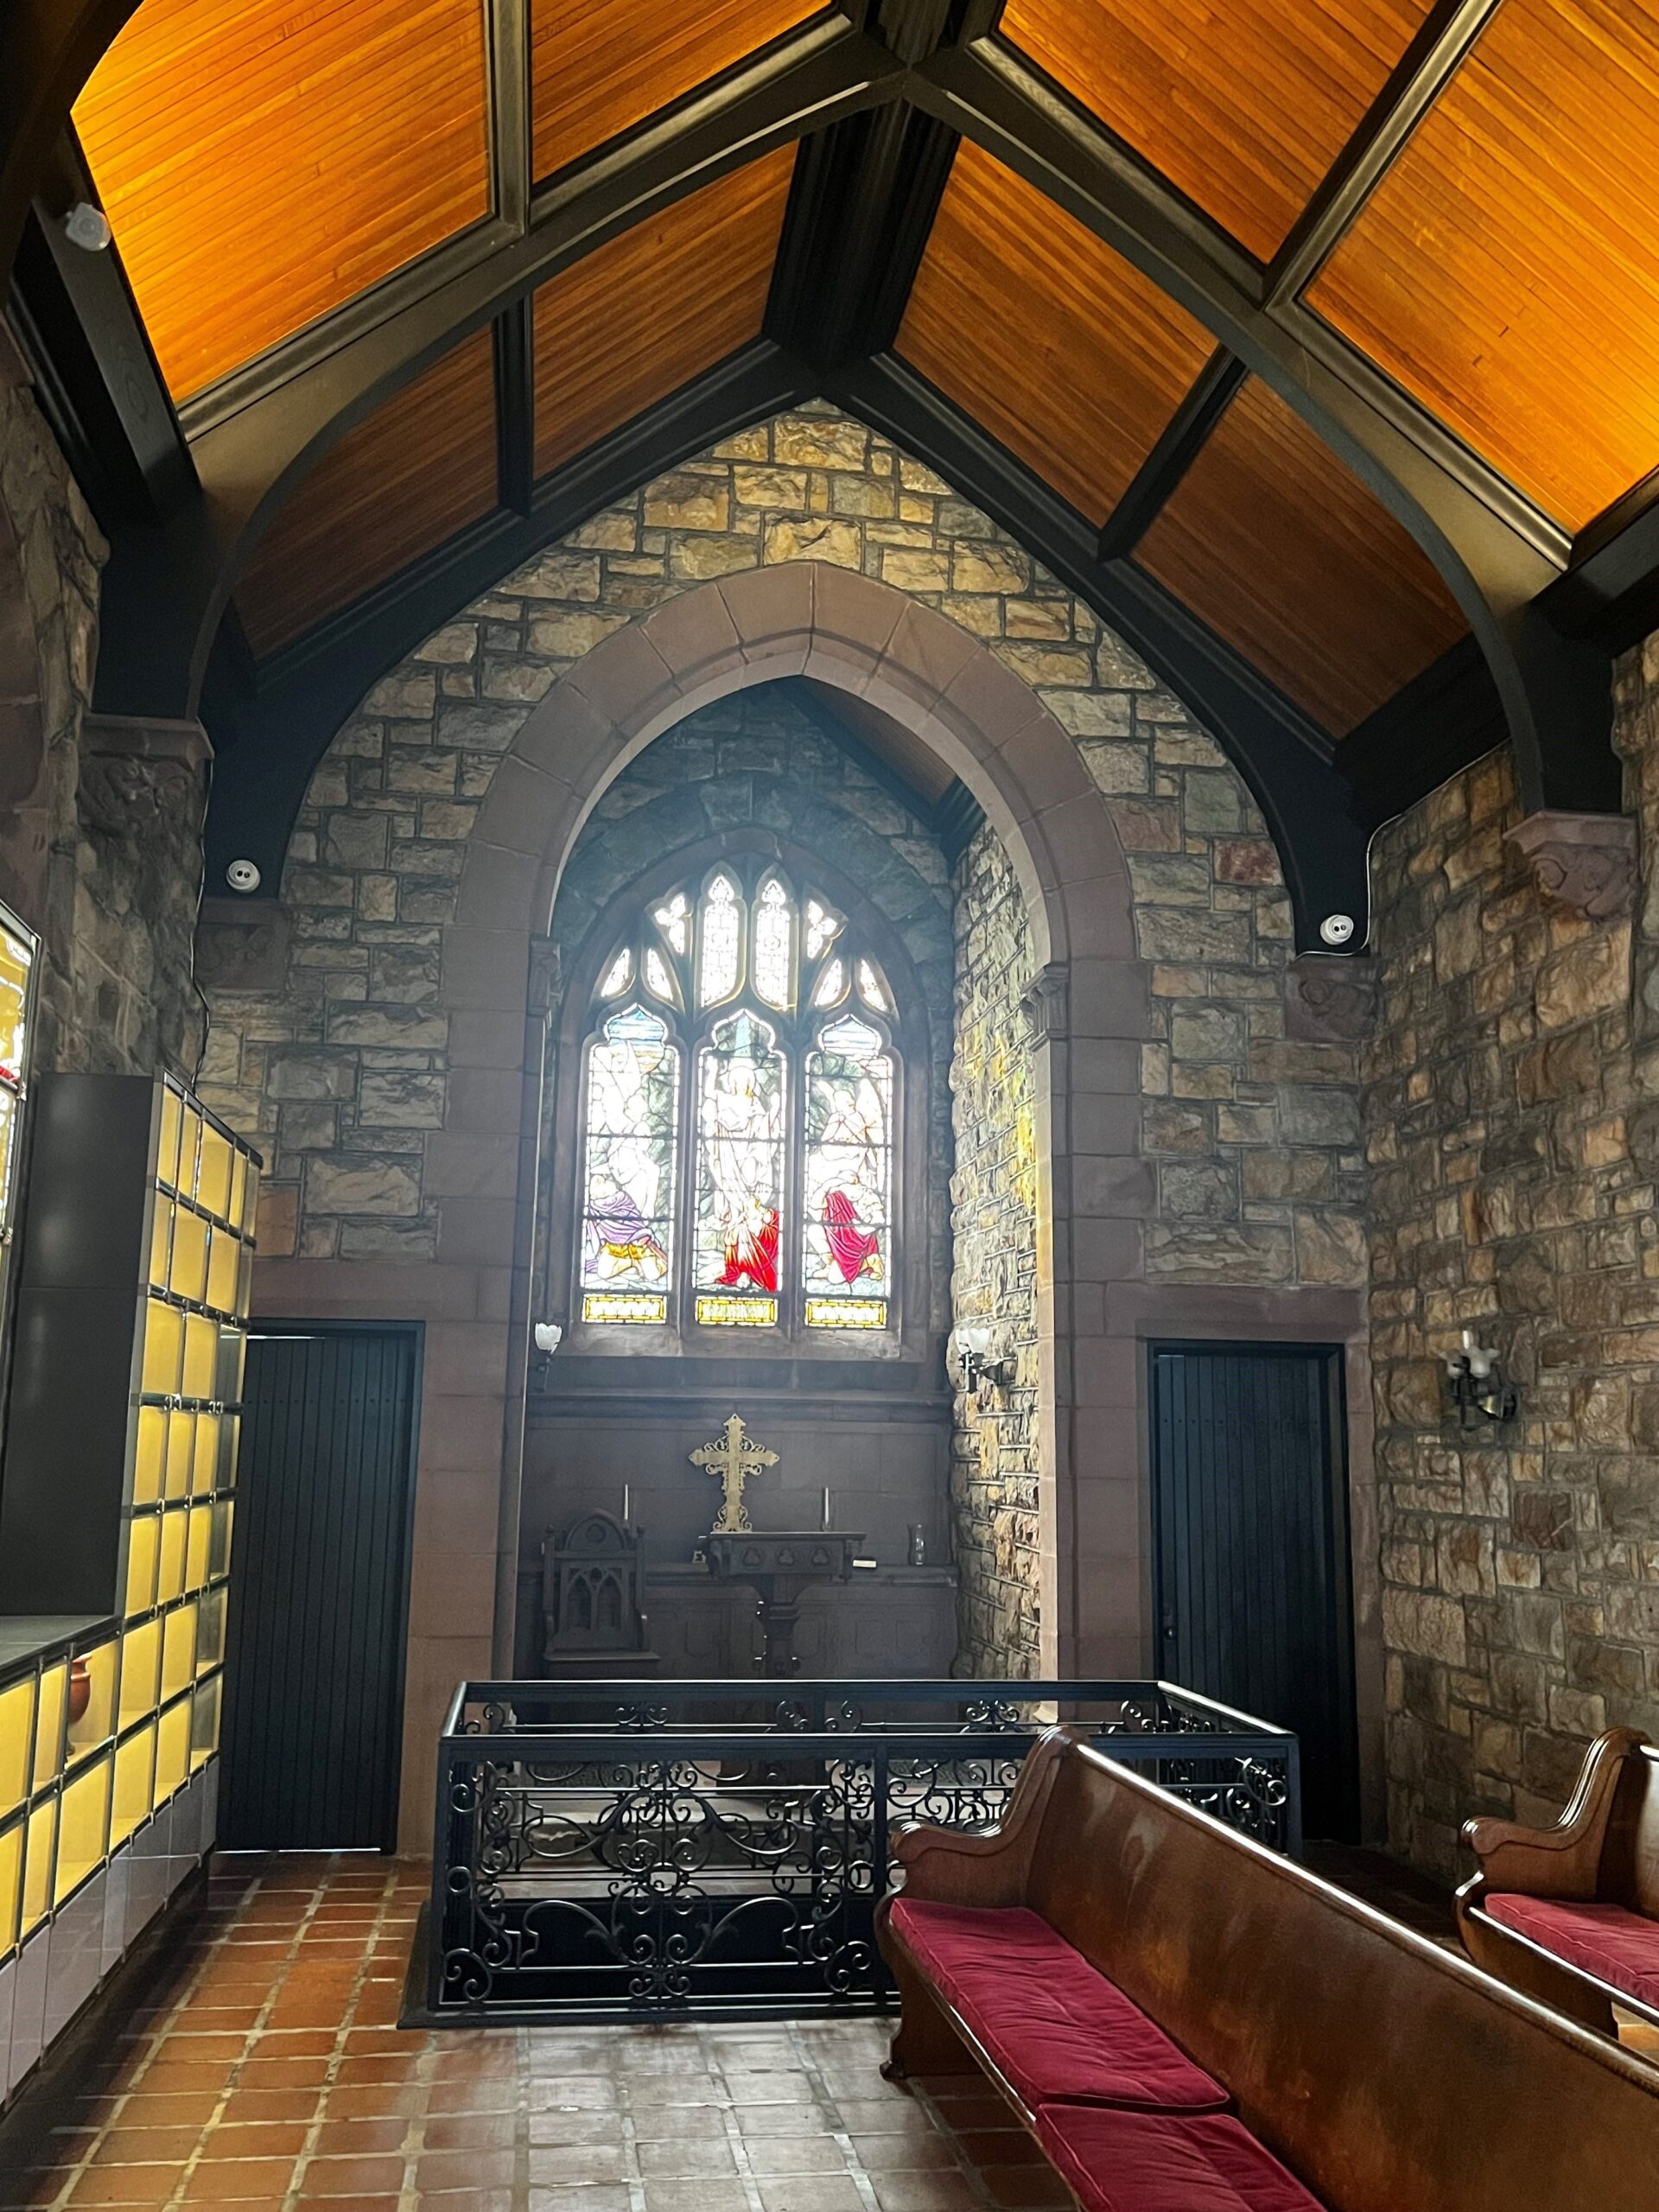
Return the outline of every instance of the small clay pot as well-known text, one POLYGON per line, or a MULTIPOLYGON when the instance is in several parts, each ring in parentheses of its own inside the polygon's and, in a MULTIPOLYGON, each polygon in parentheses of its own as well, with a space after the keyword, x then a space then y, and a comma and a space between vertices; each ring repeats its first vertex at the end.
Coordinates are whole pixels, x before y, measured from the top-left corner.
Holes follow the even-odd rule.
POLYGON ((91 1701, 92 1685, 86 1659, 76 1658, 71 1663, 67 1686, 67 1715, 69 1725, 73 1726, 85 1716, 91 1701))

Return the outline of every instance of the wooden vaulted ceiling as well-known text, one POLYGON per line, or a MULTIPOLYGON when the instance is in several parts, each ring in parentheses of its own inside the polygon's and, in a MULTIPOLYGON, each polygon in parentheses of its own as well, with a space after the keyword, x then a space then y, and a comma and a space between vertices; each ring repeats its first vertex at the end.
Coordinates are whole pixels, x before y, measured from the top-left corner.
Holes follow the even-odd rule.
MULTIPOLYGON (((1659 0, 1501 0, 1486 15, 1433 0, 957 0, 952 30, 1149 188, 1216 264, 1382 379, 1516 509, 1570 537, 1659 466, 1659 0), (1381 160, 1367 155, 1389 109, 1404 115, 1381 160)), ((412 295, 423 270, 474 265, 563 205, 560 194, 780 51, 881 29, 909 0, 720 0, 676 9, 655 0, 143 0, 76 104, 74 124, 162 373, 188 429, 221 418, 227 391, 267 388, 412 295), (518 60, 504 59, 505 22, 520 26, 518 60)), ((910 263, 880 342, 1095 530, 1112 559, 1133 565, 1333 739, 1354 730, 1458 642, 1465 620, 1428 559, 1376 496, 1271 388, 1221 350, 1201 299, 1181 301, 970 135, 882 251, 910 263)), ((505 299, 494 332, 478 327, 332 448, 282 507, 236 597, 255 658, 275 654, 422 563, 512 497, 505 454, 543 481, 776 327, 779 293, 811 291, 812 270, 790 270, 791 188, 808 165, 791 142, 741 162, 505 299)))

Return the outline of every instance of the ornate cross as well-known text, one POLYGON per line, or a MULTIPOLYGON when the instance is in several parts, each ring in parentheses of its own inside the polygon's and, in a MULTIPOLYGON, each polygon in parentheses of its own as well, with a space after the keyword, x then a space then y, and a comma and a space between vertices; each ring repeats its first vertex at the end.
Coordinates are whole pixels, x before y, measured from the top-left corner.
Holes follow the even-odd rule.
POLYGON ((747 1533, 753 1528, 744 1503, 744 1491, 747 1482, 761 1469, 777 1465, 779 1453, 748 1441, 744 1420, 734 1412, 724 1424, 723 1440, 708 1442, 688 1455, 690 1463, 719 1476, 722 1487, 721 1514, 714 1524, 714 1533, 747 1533))

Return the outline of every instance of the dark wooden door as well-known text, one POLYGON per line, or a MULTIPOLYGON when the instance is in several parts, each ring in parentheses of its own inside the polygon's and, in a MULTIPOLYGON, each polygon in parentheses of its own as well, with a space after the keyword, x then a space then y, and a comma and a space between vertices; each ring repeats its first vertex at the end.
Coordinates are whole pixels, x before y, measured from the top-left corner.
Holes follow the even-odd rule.
POLYGON ((413 1326, 257 1323, 250 1333, 239 1464, 227 1656, 224 1782, 219 1818, 220 1847, 307 1850, 395 1847, 419 1338, 413 1326))
POLYGON ((1305 1829, 1310 1836, 1353 1840, 1357 1833, 1357 1783, 1341 1358, 1339 1347, 1171 1343, 1151 1347, 1153 1482, 1160 1670, 1163 1676, 1296 1732, 1301 1743, 1305 1829))

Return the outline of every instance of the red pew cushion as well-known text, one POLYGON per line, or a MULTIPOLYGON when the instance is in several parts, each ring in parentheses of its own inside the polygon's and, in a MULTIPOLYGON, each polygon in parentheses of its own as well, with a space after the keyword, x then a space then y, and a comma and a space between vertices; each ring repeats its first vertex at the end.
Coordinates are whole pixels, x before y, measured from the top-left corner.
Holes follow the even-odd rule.
POLYGON ((1190 2060, 1159 2026, 1036 1913, 1024 1908, 968 1908, 906 1899, 901 1893, 892 1908, 891 1926, 968 2025, 1029 2112, 1051 2101, 1072 2100, 1151 2109, 1217 2110, 1228 2102, 1226 2090, 1190 2060))
POLYGON ((1104 2107, 1053 2104, 1035 2114, 1039 2141, 1086 2212, 1322 2212, 1318 2200, 1235 2120, 1229 2116, 1140 2113, 1104 2107))
POLYGON ((1650 2005, 1659 2006, 1659 1923, 1617 1904, 1541 1899, 1519 1894, 1496 1892, 1482 1898, 1482 1909, 1496 1922, 1508 1927, 1579 1968, 1650 2005))

